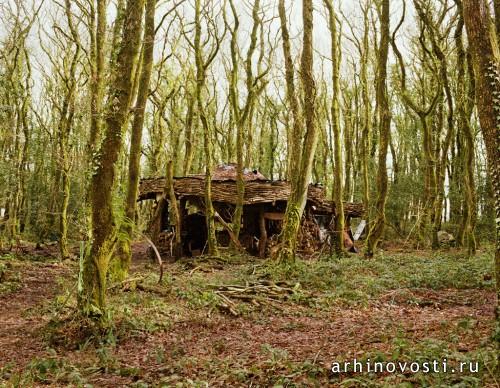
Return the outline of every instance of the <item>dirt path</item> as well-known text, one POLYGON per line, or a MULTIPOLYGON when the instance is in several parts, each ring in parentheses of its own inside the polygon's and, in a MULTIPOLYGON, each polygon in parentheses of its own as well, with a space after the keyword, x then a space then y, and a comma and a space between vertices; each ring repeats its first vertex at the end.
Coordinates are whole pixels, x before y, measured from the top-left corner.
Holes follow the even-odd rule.
POLYGON ((42 314, 29 314, 29 310, 38 306, 55 295, 58 289, 55 279, 68 273, 68 269, 62 265, 36 262, 28 265, 23 264, 13 268, 13 272, 19 271, 20 280, 22 284, 20 288, 13 292, 0 295, 0 368, 12 363, 15 369, 22 369, 33 357, 41 357, 46 353, 45 346, 38 331, 47 323, 42 314))

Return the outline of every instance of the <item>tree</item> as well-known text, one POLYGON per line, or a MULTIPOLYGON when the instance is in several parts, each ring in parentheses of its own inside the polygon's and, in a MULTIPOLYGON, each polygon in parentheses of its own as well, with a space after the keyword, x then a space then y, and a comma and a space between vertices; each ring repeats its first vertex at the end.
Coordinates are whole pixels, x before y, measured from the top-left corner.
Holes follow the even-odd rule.
MULTIPOLYGON (((244 131, 249 121, 255 103, 258 96, 266 84, 262 79, 267 73, 268 69, 255 76, 253 70, 253 56, 257 46, 258 30, 262 22, 259 15, 260 9, 260 0, 256 0, 253 5, 252 12, 253 25, 251 30, 249 47, 246 54, 245 67, 245 72, 246 78, 245 82, 247 95, 242 108, 240 105, 240 97, 238 91, 238 79, 240 51, 238 47, 238 39, 239 19, 235 5, 233 0, 229 0, 229 2, 234 21, 234 27, 231 27, 225 15, 225 20, 226 28, 230 31, 231 37, 230 47, 231 53, 231 64, 229 84, 229 99, 231 110, 231 116, 236 128, 236 135, 237 179, 236 183, 238 196, 232 222, 234 237, 238 238, 241 226, 241 218, 243 213, 244 193, 245 189, 243 176, 244 162, 244 154, 243 150, 244 140, 244 131)), ((250 149, 251 144, 247 144, 247 148, 250 149)))
POLYGON ((475 148, 473 131, 470 124, 473 106, 471 102, 474 96, 474 75, 470 74, 466 77, 466 70, 470 70, 470 64, 466 57, 462 36, 464 25, 462 1, 456 0, 459 16, 454 36, 455 42, 457 49, 457 85, 456 108, 458 113, 457 130, 459 134, 463 134, 465 141, 464 153, 465 153, 463 164, 464 168, 463 181, 465 192, 464 208, 459 231, 457 238, 457 242, 462 246, 467 245, 469 255, 475 254, 476 248, 475 228, 476 224, 477 214, 476 208, 477 204, 477 197, 475 185, 474 168, 475 155, 474 146, 475 148))
POLYGON ((74 50, 70 62, 69 68, 65 71, 63 69, 64 76, 63 80, 64 86, 63 100, 60 109, 60 116, 58 125, 59 149, 60 155, 61 183, 63 195, 60 207, 60 216, 59 227, 60 231, 59 242, 61 259, 65 259, 69 258, 68 242, 68 210, 70 195, 70 178, 71 164, 69 156, 70 150, 70 146, 69 142, 75 115, 75 102, 77 91, 77 85, 79 80, 77 76, 77 67, 81 50, 81 44, 73 19, 71 8, 71 4, 69 0, 65 0, 65 12, 68 24, 71 34, 71 39, 70 46, 74 45, 74 50))
MULTIPOLYGON (((331 115, 333 134, 334 173, 333 188, 333 199, 335 203, 334 243, 338 254, 344 250, 344 220, 343 197, 343 185, 342 172, 343 168, 340 123, 340 110, 339 106, 340 84, 339 80, 340 76, 340 59, 341 55, 340 48, 340 38, 337 32, 337 22, 334 8, 331 0, 323 0, 328 12, 328 24, 331 35, 332 80, 333 92, 331 108, 331 115)), ((346 144, 346 148, 352 145, 346 144)))
POLYGON ((194 40, 191 44, 194 50, 196 69, 196 88, 195 92, 198 114, 203 127, 204 132, 203 136, 204 142, 205 166, 205 212, 208 237, 207 242, 209 255, 218 253, 215 231, 215 212, 212 201, 211 192, 211 188, 213 156, 212 131, 206 113, 205 104, 202 93, 205 86, 207 75, 207 70, 215 58, 219 50, 222 37, 217 35, 215 23, 212 17, 206 19, 212 31, 214 41, 210 52, 205 56, 202 48, 206 45, 201 42, 202 27, 201 26, 201 0, 195 0, 195 18, 194 27, 195 33, 194 40))
POLYGON ((367 238, 367 244, 365 254, 366 257, 372 257, 384 230, 385 224, 385 207, 388 190, 387 161, 387 155, 390 133, 390 128, 391 116, 387 88, 387 65, 389 42, 389 29, 390 19, 389 0, 383 0, 380 22, 381 29, 380 46, 377 59, 376 96, 379 131, 379 146, 377 178, 377 187, 378 195, 376 203, 376 212, 374 221, 367 238))
POLYGON ((104 83, 105 63, 105 52, 104 47, 106 39, 106 14, 107 0, 97 0, 97 11, 94 2, 91 2, 91 6, 89 16, 90 53, 89 57, 90 77, 91 112, 90 121, 90 129, 87 147, 88 147, 87 153, 89 157, 89 164, 90 164, 97 145, 100 141, 101 136, 103 87, 104 83))
POLYGON ((128 114, 132 89, 132 80, 134 63, 140 43, 142 19, 144 4, 144 0, 128 0, 127 2, 121 42, 116 61, 111 69, 112 78, 110 84, 109 99, 110 103, 106 112, 104 136, 93 162, 93 173, 90 186, 90 201, 92 213, 92 241, 90 249, 85 258, 83 272, 83 288, 79 298, 80 309, 84 314, 101 317, 105 309, 106 281, 109 262, 117 241, 117 229, 113 206, 112 194, 115 181, 115 171, 117 160, 123 144, 123 130, 128 114))
MULTIPOLYGON (((438 199, 438 184, 436 172, 435 137, 432 132, 432 127, 429 121, 432 114, 434 113, 442 95, 442 88, 438 80, 434 80, 434 83, 438 83, 433 97, 428 105, 425 106, 426 93, 422 90, 420 97, 421 102, 417 101, 411 96, 406 84, 406 71, 402 55, 396 44, 395 37, 397 31, 402 24, 405 16, 404 8, 400 23, 393 33, 391 40, 391 45, 399 64, 400 74, 401 97, 404 103, 419 119, 422 131, 423 142, 423 158, 424 194, 423 198, 424 216, 421 218, 417 227, 419 234, 418 241, 425 241, 427 232, 428 226, 432 224, 432 240, 434 244, 437 242, 437 231, 435 227, 439 221, 436 218, 435 210, 438 199)), ((421 21, 421 32, 419 41, 424 58, 422 61, 424 64, 429 53, 423 39, 423 24, 421 21)), ((422 82, 424 89, 425 87, 424 80, 422 82)), ((427 74, 423 74, 423 78, 427 74)), ((437 78, 435 74, 433 78, 437 78)))
MULTIPOLYGON (((294 138, 294 155, 298 159, 300 154, 300 163, 296 163, 298 173, 296 178, 291 180, 291 193, 288 201, 280 237, 281 246, 277 256, 279 262, 291 262, 295 257, 295 250, 297 242, 297 235, 307 198, 309 183, 310 183, 314 158, 319 136, 319 132, 315 122, 315 83, 313 75, 313 0, 303 0, 302 7, 303 25, 303 47, 301 59, 301 78, 304 97, 303 102, 304 119, 306 132, 303 140, 294 138)), ((288 96, 294 99, 293 94, 293 73, 290 62, 286 59, 287 73, 287 90, 288 96)), ((283 12, 279 11, 283 26, 286 22, 283 12)), ((287 51, 285 43, 283 43, 285 55, 287 57, 287 51)), ((298 128, 294 128, 294 136, 298 135, 298 128)), ((280 1, 280 9, 284 9, 283 1, 280 1)), ((294 117, 294 121, 298 120, 298 113, 294 117)), ((295 106, 296 112, 299 107, 295 106)))
MULTIPOLYGON (((500 97, 500 75, 498 51, 496 36, 490 29, 490 16, 487 2, 483 0, 463 0, 463 15, 472 56, 475 77, 476 91, 476 101, 481 130, 485 143, 490 177, 492 183, 495 203, 496 223, 495 273, 496 277, 497 304, 495 312, 497 324, 497 345, 500 332, 500 121, 499 117, 500 107, 498 102, 500 97)), ((500 362, 500 351, 497 356, 500 362)))
POLYGON ((123 280, 127 275, 131 260, 132 254, 130 244, 133 237, 133 227, 136 217, 136 204, 138 191, 140 172, 140 161, 142 149, 142 135, 144 123, 144 116, 149 93, 149 88, 153 62, 153 56, 155 33, 155 16, 156 0, 146 0, 145 13, 145 28, 144 39, 141 62, 141 69, 137 99, 135 105, 131 133, 128 172, 127 187, 125 202, 125 222, 121 230, 125 235, 120 244, 116 261, 116 266, 113 272, 117 280, 123 280))
POLYGON ((30 10, 20 0, 16 0, 11 3, 11 7, 2 7, 2 18, 7 30, 7 35, 0 54, 2 95, 0 96, 2 107, 0 114, 3 123, 1 133, 2 140, 0 145, 2 160, 11 161, 2 170, 0 177, 2 185, 3 206, 5 210, 1 226, 3 231, 3 237, 10 243, 19 238, 19 234, 23 232, 26 220, 26 173, 32 135, 30 120, 32 100, 31 96, 33 83, 31 61, 28 49, 27 40, 40 11, 41 4, 35 6, 30 10))
POLYGON ((292 124, 287 138, 288 146, 287 152, 288 160, 287 173, 288 179, 292 182, 292 186, 297 184, 294 182, 298 179, 298 175, 294 173, 298 168, 300 164, 300 152, 301 140, 303 132, 303 120, 298 99, 298 95, 296 91, 294 77, 295 72, 294 68, 294 64, 291 53, 291 49, 289 33, 286 16, 286 12, 284 0, 280 0, 278 4, 282 41, 283 52, 285 65, 286 98, 290 108, 292 124))
POLYGON ((370 91, 368 79, 368 64, 370 52, 369 37, 368 8, 368 4, 366 4, 363 9, 363 37, 360 52, 361 61, 360 68, 360 78, 362 90, 363 116, 363 128, 361 138, 361 165, 363 185, 363 202, 365 209, 365 217, 367 225, 370 225, 370 197, 369 174, 369 168, 368 157, 370 146, 370 139, 372 131, 371 108, 370 91))
MULTIPOLYGON (((445 18, 448 11, 447 7, 443 6, 441 12, 437 12, 437 20, 436 22, 432 15, 436 12, 428 4, 424 4, 419 0, 415 0, 414 4, 420 19, 427 30, 431 42, 432 52, 437 61, 439 66, 437 70, 440 81, 440 88, 443 89, 446 100, 446 113, 447 131, 443 142, 439 142, 441 128, 437 128, 436 143, 436 150, 434 158, 436 159, 435 177, 436 183, 436 195, 432 210, 433 215, 432 236, 432 248, 435 249, 439 248, 439 242, 437 236, 438 232, 441 228, 443 208, 445 173, 448 161, 448 155, 452 139, 455 133, 454 122, 454 103, 450 84, 447 57, 449 55, 445 50, 445 44, 447 37, 442 34, 440 25, 445 18)), ((437 119, 437 124, 442 122, 441 115, 437 119)))

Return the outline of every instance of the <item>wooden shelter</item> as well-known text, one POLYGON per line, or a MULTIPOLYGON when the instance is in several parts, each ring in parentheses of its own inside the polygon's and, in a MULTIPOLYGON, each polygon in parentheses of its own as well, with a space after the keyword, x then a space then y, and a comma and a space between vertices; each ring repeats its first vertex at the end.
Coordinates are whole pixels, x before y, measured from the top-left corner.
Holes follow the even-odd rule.
MULTIPOLYGON (((205 181, 204 175, 192 175, 173 178, 173 188, 177 202, 179 215, 177 223, 171 218, 166 177, 141 179, 139 191, 139 201, 151 199, 156 200, 156 210, 150 225, 149 232, 154 242, 162 252, 175 256, 193 256, 203 253, 206 248, 207 230, 204 213, 205 181), (177 228, 180 232, 181 244, 175 244, 175 234, 177 228)), ((245 169, 244 174, 245 188, 242 224, 238 243, 250 253, 264 258, 276 245, 291 189, 289 182, 269 180, 257 171, 245 169)), ((299 235, 298 248, 299 252, 309 254, 329 247, 335 214, 335 204, 325 198, 325 189, 319 185, 310 184, 307 201, 299 235)), ((237 200, 236 175, 236 165, 230 164, 218 166, 213 175, 212 182, 212 200, 216 213, 218 243, 222 246, 228 246, 233 236, 230 225, 237 200)), ((364 210, 362 203, 343 203, 346 220, 346 229, 344 236, 348 249, 355 250, 350 225, 350 219, 361 216, 364 210)))

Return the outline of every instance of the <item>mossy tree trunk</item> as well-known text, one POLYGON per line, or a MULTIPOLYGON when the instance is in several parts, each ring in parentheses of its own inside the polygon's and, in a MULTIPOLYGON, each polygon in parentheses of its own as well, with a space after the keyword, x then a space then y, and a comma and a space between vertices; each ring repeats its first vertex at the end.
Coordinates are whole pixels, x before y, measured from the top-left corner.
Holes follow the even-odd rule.
POLYGON ((292 58, 289 32, 288 28, 285 4, 284 0, 279 0, 278 4, 282 41, 283 52, 285 65, 286 99, 289 105, 291 115, 285 117, 292 120, 291 128, 287 127, 288 131, 287 142, 287 158, 288 162, 287 171, 287 179, 291 181, 293 186, 298 178, 297 172, 300 166, 301 152, 301 141, 303 132, 303 119, 301 114, 299 102, 294 79, 295 75, 294 62, 292 58))
MULTIPOLYGON (((445 190, 444 188, 446 168, 448 163, 448 155, 452 139, 455 133, 454 120, 454 105, 448 73, 448 66, 447 53, 444 48, 447 37, 443 36, 440 23, 445 17, 447 9, 443 10, 443 14, 438 16, 438 22, 434 21, 433 10, 416 1, 415 6, 418 14, 429 34, 433 53, 439 65, 438 72, 439 77, 446 100, 446 115, 447 131, 443 142, 439 145, 440 132, 436 137, 436 150, 435 154, 436 162, 435 172, 436 190, 435 198, 432 212, 434 218, 432 228, 432 248, 435 249, 439 248, 439 242, 437 238, 437 233, 441 228, 445 190)), ((438 114, 438 122, 441 121, 442 114, 438 114)))
POLYGON ((372 114, 371 110, 370 89, 368 81, 368 64, 370 52, 369 39, 369 23, 368 12, 369 8, 366 4, 363 8, 363 32, 362 47, 360 50, 360 57, 361 61, 360 68, 360 81, 362 90, 363 116, 363 124, 361 138, 361 165, 363 186, 362 195, 365 212, 365 219, 368 226, 370 225, 370 193, 369 174, 370 172, 368 159, 370 146, 370 141, 372 129, 372 114))
POLYGON ((379 137, 378 165, 377 178, 377 189, 378 193, 375 210, 375 218, 373 224, 368 233, 365 255, 367 257, 372 257, 384 230, 385 224, 385 207, 388 190, 387 161, 387 156, 390 133, 390 128, 391 116, 388 96, 387 91, 387 65, 389 42, 389 31, 390 19, 389 0, 383 0, 380 23, 381 31, 380 46, 377 61, 376 96, 378 111, 379 137))
POLYGON ((155 16, 156 0, 146 0, 145 13, 145 28, 143 48, 141 61, 142 63, 132 126, 131 135, 128 170, 127 189, 125 200, 125 222, 122 228, 122 236, 117 252, 112 271, 113 278, 119 281, 124 280, 128 274, 132 256, 131 247, 131 241, 133 237, 133 230, 136 219, 136 206, 138 191, 140 172, 140 163, 142 148, 142 135, 144 123, 144 116, 149 93, 149 88, 153 62, 153 56, 155 33, 155 16))
POLYGON ((104 48, 106 40, 106 14, 107 0, 97 0, 97 7, 90 7, 89 31, 90 43, 90 56, 89 60, 90 74, 90 97, 91 101, 90 108, 90 131, 87 146, 87 153, 90 164, 96 150, 96 146, 100 143, 102 124, 102 108, 103 92, 105 77, 105 52, 104 48))
MULTIPOLYGON (((337 31, 337 24, 336 15, 332 0, 323 0, 328 12, 328 25, 330 30, 331 46, 332 72, 332 83, 333 91, 331 107, 331 115, 333 135, 334 170, 333 189, 333 199, 335 204, 334 241, 335 250, 339 255, 344 249, 344 241, 343 237, 345 217, 344 218, 343 197, 343 170, 340 122, 340 110, 339 106, 340 100, 340 64, 341 60, 340 43, 340 37, 337 31)), ((352 147, 352 144, 346 144, 345 147, 352 147)))
MULTIPOLYGON (((436 221, 435 209, 437 196, 437 189, 438 185, 436 173, 435 138, 432 132, 432 127, 429 121, 431 115, 435 110, 442 96, 442 87, 437 80, 433 81, 436 83, 436 93, 428 105, 423 107, 413 99, 408 91, 406 83, 406 72, 403 58, 396 44, 395 39, 396 32, 402 24, 406 13, 404 11, 401 20, 394 32, 390 41, 393 50, 398 62, 400 70, 401 96, 404 103, 418 118, 420 122, 422 133, 423 157, 424 161, 422 171, 424 178, 423 210, 424 214, 416 228, 418 232, 418 242, 424 242, 428 240, 428 226, 431 225, 431 241, 435 243, 437 240, 437 231, 434 226, 436 221)), ((423 48, 423 52, 427 53, 427 48, 423 48)), ((423 45, 422 39, 420 42, 423 45)))
MULTIPOLYGON (((281 262, 292 262, 295 258, 298 230, 300 226, 303 212, 306 204, 309 184, 311 177, 314 158, 319 136, 319 132, 315 122, 315 106, 316 94, 313 73, 313 0, 303 0, 302 7, 303 25, 303 47, 301 61, 301 78, 304 98, 303 105, 306 132, 304 138, 302 147, 296 148, 300 143, 300 139, 293 139, 295 156, 301 154, 297 177, 292 180, 291 194, 287 206, 282 230, 280 236, 280 247, 277 258, 281 262)), ((290 73, 289 68, 286 73, 290 73)), ((293 70, 291 74, 293 80, 293 70)), ((295 115, 294 120, 298 120, 295 115)))
POLYGON ((472 104, 467 96, 474 96, 474 75, 471 68, 470 59, 466 58, 462 35, 464 26, 463 11, 461 0, 457 0, 458 16, 458 21, 454 36, 457 49, 457 93, 456 102, 458 115, 457 126, 458 136, 462 135, 465 142, 464 150, 464 154, 462 158, 463 168, 463 185, 465 193, 463 215, 460 220, 460 224, 459 233, 457 239, 458 244, 462 246, 467 245, 469 255, 474 255, 476 251, 476 245, 475 230, 477 214, 477 197, 475 185, 474 168, 475 154, 474 149, 475 145, 473 131, 471 127, 472 104), (466 69, 470 71, 466 80, 466 69))
MULTIPOLYGON (((231 53, 231 67, 229 83, 229 99, 231 110, 232 121, 236 127, 236 136, 237 178, 236 182, 237 190, 237 197, 235 210, 232 221, 234 237, 238 238, 241 227, 241 219, 243 212, 243 208, 245 187, 243 169, 244 171, 244 150, 245 130, 250 124, 252 117, 252 112, 255 101, 259 93, 265 84, 262 79, 268 71, 263 72, 255 77, 253 71, 253 58, 257 45, 258 32, 262 22, 259 15, 260 9, 260 0, 255 1, 252 8, 252 17, 253 23, 250 35, 250 41, 245 60, 245 72, 246 78, 245 83, 247 92, 243 107, 240 107, 240 97, 238 91, 238 79, 240 51, 238 45, 239 17, 233 0, 229 0, 234 22, 232 27, 228 22, 224 11, 224 17, 226 25, 231 35, 230 49, 231 53)), ((247 143, 247 149, 250 149, 251 144, 247 143)))
POLYGON ((209 28, 213 29, 212 34, 210 34, 213 38, 211 50, 205 58, 203 50, 207 43, 202 44, 201 39, 202 31, 201 22, 201 0, 195 0, 195 5, 194 42, 192 43, 194 51, 196 66, 196 88, 195 93, 197 104, 197 109, 203 128, 204 149, 205 163, 205 212, 207 228, 207 237, 208 253, 213 256, 218 254, 215 226, 215 210, 212 202, 211 185, 213 165, 213 140, 212 129, 209 123, 205 110, 205 104, 202 93, 206 83, 206 76, 207 70, 215 58, 220 47, 222 37, 217 35, 215 22, 207 16, 205 19, 209 25, 209 28))
POLYGON ((76 29, 74 25, 70 0, 65 0, 65 12, 71 36, 68 46, 74 49, 70 62, 69 68, 60 72, 62 79, 64 91, 58 126, 60 163, 61 177, 62 198, 59 210, 59 245, 60 255, 62 260, 69 258, 68 239, 68 210, 70 195, 70 175, 71 167, 70 154, 71 150, 70 137, 74 120, 75 108, 75 102, 77 90, 77 67, 79 60, 81 49, 80 40, 76 29))
MULTIPOLYGON (((487 0, 463 0, 463 12, 466 29, 471 51, 475 77, 477 109, 481 127, 481 131, 485 142, 490 179, 492 184, 495 203, 496 237, 495 262, 496 288, 497 297, 495 313, 496 317, 496 337, 497 345, 500 345, 500 216, 500 122, 499 118, 500 106, 498 102, 500 98, 500 75, 497 40, 496 35, 490 28, 490 17, 487 0)), ((498 361, 500 361, 500 351, 498 351, 498 361)), ((498 364, 500 371, 500 362, 498 364)))
MULTIPOLYGON (((33 135, 32 125, 29 125, 29 114, 32 109, 32 70, 27 41, 35 21, 38 17, 41 5, 30 13, 22 2, 18 1, 2 9, 4 20, 9 20, 6 33, 2 40, 0 59, 1 75, 0 101, 1 107, 0 114, 3 130, 0 130, 1 152, 2 161, 9 160, 7 171, 0 171, 3 184, 0 190, 0 196, 4 202, 0 205, 4 208, 4 216, 0 223, 1 237, 5 237, 9 244, 18 239, 25 223, 25 206, 26 202, 25 181, 25 176, 28 169, 29 155, 33 135)), ((0 247, 2 244, 4 239, 0 239, 0 247)))
POLYGON ((175 233, 174 237, 175 247, 174 251, 176 256, 179 256, 182 252, 182 242, 181 238, 182 226, 181 210, 179 208, 177 198, 175 193, 174 170, 174 164, 171 159, 167 164, 167 181, 166 188, 168 191, 168 197, 170 208, 170 214, 175 225, 175 233))
POLYGON ((94 159, 93 173, 90 186, 90 197, 92 212, 92 244, 84 259, 83 278, 83 290, 79 296, 79 305, 83 314, 101 317, 105 310, 106 282, 109 262, 117 241, 117 232, 115 216, 113 210, 112 196, 115 179, 115 168, 123 143, 123 131, 128 113, 132 88, 133 67, 140 43, 142 19, 144 4, 144 0, 128 0, 126 8, 121 44, 116 61, 113 65, 109 99, 110 104, 106 113, 104 137, 101 146, 94 159))
MULTIPOLYGON (((187 95, 187 102, 188 100, 185 122, 186 122, 185 139, 185 148, 183 168, 182 170, 184 176, 190 174, 192 164, 194 148, 194 133, 196 129, 198 122, 198 117, 196 114, 196 106, 197 102, 195 94, 190 88, 188 88, 187 95)), ((192 73, 191 68, 188 73, 189 76, 192 80, 192 73)), ((190 81, 188 80, 188 86, 190 81)))

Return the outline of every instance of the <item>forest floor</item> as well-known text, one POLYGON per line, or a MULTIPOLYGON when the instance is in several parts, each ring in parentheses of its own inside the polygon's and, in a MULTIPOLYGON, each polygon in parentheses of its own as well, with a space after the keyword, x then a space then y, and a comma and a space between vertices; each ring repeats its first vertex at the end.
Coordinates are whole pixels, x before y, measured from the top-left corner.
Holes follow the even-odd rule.
POLYGON ((113 324, 104 335, 82 339, 79 321, 73 321, 78 263, 71 261, 59 263, 49 251, 28 250, 0 255, 0 386, 83 386, 106 387, 132 386, 221 387, 252 386, 402 386, 498 386, 500 379, 493 374, 495 353, 491 338, 494 300, 492 273, 493 257, 489 249, 482 250, 473 259, 454 249, 435 252, 389 250, 366 262, 359 254, 343 258, 302 261, 293 267, 276 266, 252 257, 225 254, 217 258, 185 259, 165 264, 163 281, 158 283, 158 268, 146 259, 144 245, 136 244, 133 270, 128 282, 109 286, 109 311, 113 324), (355 359, 374 362, 447 360, 450 369, 461 361, 479 363, 479 373, 400 373, 331 373, 332 363, 355 359))

